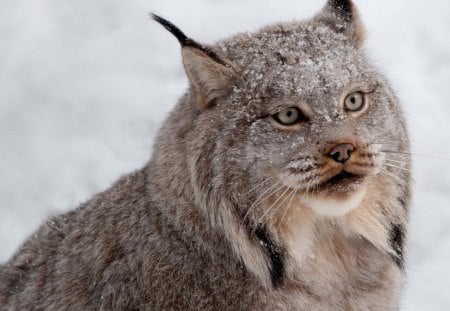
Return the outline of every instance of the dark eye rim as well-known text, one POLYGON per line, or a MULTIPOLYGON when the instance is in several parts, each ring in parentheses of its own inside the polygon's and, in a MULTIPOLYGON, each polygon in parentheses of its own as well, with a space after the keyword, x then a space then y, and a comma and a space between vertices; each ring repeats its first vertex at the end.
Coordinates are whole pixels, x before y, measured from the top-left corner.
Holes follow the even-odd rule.
POLYGON ((290 106, 292 107, 288 107, 276 113, 271 115, 271 118, 277 122, 279 124, 286 127, 294 126, 300 123, 308 121, 308 117, 305 115, 301 109, 295 106, 290 106), (298 114, 298 115, 295 121, 291 123, 284 123, 280 120, 279 115, 279 114, 288 109, 293 109, 297 110, 298 114))

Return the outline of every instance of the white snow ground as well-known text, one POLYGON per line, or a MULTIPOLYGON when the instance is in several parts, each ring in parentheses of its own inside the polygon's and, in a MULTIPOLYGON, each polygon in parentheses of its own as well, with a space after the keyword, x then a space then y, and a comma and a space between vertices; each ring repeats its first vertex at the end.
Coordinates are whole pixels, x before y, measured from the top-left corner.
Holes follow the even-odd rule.
MULTIPOLYGON (((121 175, 143 165, 149 157, 153 135, 186 86, 177 41, 160 27, 148 19, 147 13, 152 10, 173 21, 188 34, 200 41, 211 42, 239 31, 252 30, 271 22, 309 17, 322 6, 325 1, 288 0, 280 1, 236 1, 199 0, 185 1, 114 1, 0 0, 0 262, 6 261, 17 247, 50 215, 67 211, 97 192, 106 188, 121 175)), ((391 79, 405 107, 413 142, 414 156, 415 195, 410 230, 408 276, 402 310, 450 310, 450 167, 450 38, 450 1, 386 0, 370 1, 356 0, 369 33, 367 46, 375 62, 391 79)))

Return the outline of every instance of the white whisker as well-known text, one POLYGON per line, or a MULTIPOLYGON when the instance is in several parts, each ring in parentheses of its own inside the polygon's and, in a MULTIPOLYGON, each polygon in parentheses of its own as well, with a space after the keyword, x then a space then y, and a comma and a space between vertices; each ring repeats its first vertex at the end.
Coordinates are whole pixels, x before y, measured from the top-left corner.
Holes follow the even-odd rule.
POLYGON ((281 182, 282 181, 279 181, 264 191, 253 203, 249 208, 243 219, 244 220, 247 218, 250 213, 259 203, 263 201, 268 197, 269 197, 279 189, 280 188, 277 188, 281 182), (270 190, 274 190, 273 189, 275 188, 274 192, 270 190))
MULTIPOLYGON (((279 202, 281 198, 283 198, 285 194, 289 191, 289 188, 285 188, 287 189, 280 195, 278 197, 271 205, 263 214, 260 218, 257 223, 261 223, 261 222, 274 206, 279 202)), ((278 190, 283 189, 281 188, 285 186, 283 186, 278 189, 278 190)))
POLYGON ((401 185, 406 185, 406 182, 397 176, 385 170, 381 170, 380 173, 388 177, 396 179, 401 185))
POLYGON ((289 201, 289 200, 292 196, 293 189, 289 188, 287 190, 291 191, 291 195, 283 193, 281 196, 283 196, 283 200, 278 203, 275 207, 270 217, 278 212, 281 207, 287 202, 285 201, 289 201))
POLYGON ((387 163, 385 163, 385 166, 390 167, 396 168, 404 171, 411 172, 411 169, 402 167, 387 163))
POLYGON ((387 161, 400 164, 410 164, 410 162, 408 161, 400 161, 392 159, 386 158, 383 160, 387 161))
POLYGON ((273 175, 271 176, 270 176, 262 181, 245 193, 243 194, 244 196, 249 194, 250 193, 254 191, 270 180, 276 176, 273 175))
POLYGON ((405 152, 396 151, 386 150, 381 150, 378 152, 386 153, 397 154, 406 156, 407 155, 416 156, 433 159, 442 160, 450 160, 449 158, 446 158, 429 155, 415 153, 405 152))
POLYGON ((310 180, 307 185, 306 191, 305 192, 303 196, 303 199, 307 201, 308 201, 309 197, 309 193, 312 180, 310 180))
POLYGON ((278 227, 282 224, 291 206, 291 204, 298 190, 299 189, 295 189, 291 194, 289 202, 286 207, 280 219, 279 225, 278 227))

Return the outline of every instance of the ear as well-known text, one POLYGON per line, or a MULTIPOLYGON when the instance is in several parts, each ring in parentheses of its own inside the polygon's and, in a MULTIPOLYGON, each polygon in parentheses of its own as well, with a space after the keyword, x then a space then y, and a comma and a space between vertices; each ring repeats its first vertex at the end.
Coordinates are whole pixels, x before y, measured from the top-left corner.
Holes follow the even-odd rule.
POLYGON ((189 79, 193 86, 197 96, 197 102, 201 108, 204 109, 215 103, 214 102, 219 98, 225 95, 229 90, 229 86, 234 76, 234 72, 231 66, 221 63, 210 57, 203 51, 192 47, 182 47, 182 57, 185 70, 189 79))
POLYGON ((364 27, 357 9, 351 0, 329 0, 321 12, 317 17, 318 20, 332 27, 336 32, 343 33, 349 37, 355 45, 356 47, 360 47, 364 43, 365 35, 364 27))
POLYGON ((163 26, 177 38, 181 45, 182 49, 181 51, 183 63, 186 73, 194 89, 196 96, 197 106, 201 109, 205 109, 212 105, 221 97, 225 96, 229 90, 232 80, 235 76, 235 72, 232 66, 227 62, 219 57, 210 49, 201 45, 188 37, 178 28, 168 21, 152 13, 152 18, 163 26))

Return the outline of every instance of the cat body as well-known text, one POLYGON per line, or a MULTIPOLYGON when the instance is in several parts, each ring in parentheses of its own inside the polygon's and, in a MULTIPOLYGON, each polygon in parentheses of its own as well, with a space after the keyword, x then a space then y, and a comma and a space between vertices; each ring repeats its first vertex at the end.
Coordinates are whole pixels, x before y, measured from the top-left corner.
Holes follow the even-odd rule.
POLYGON ((362 47, 364 34, 358 13, 351 1, 329 1, 323 10, 310 20, 268 26, 254 33, 239 34, 208 47, 194 41, 169 22, 159 17, 153 17, 178 38, 190 87, 171 113, 159 132, 150 161, 141 169, 127 176, 74 211, 53 218, 40 228, 0 270, 0 308, 7 310, 41 309, 100 310, 122 309, 173 310, 397 310, 404 274, 404 245, 410 198, 410 164, 407 132, 398 101, 386 80, 369 63, 362 47))

